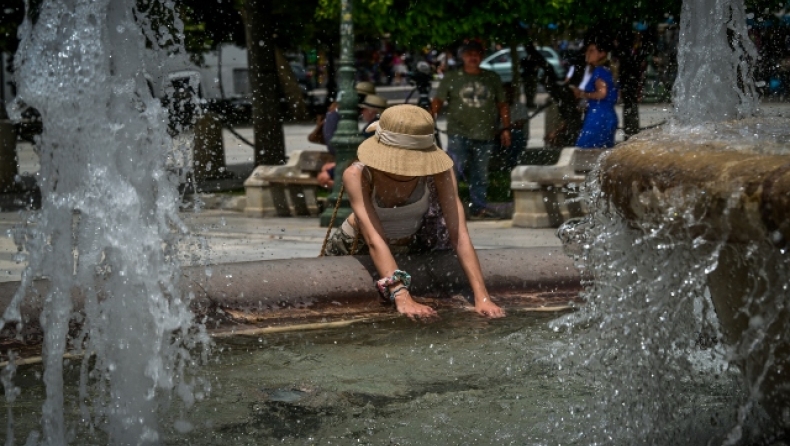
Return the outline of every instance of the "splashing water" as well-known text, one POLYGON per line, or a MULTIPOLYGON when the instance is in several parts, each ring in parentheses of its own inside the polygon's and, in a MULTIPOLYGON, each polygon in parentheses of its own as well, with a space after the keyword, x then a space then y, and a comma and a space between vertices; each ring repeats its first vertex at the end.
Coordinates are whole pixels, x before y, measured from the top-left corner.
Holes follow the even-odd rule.
MULTIPOLYGON (((680 187, 673 193, 653 196, 653 207, 666 210, 662 215, 651 215, 638 219, 624 218, 601 190, 599 172, 593 174, 587 186, 594 201, 583 232, 576 232, 574 242, 584 247, 578 259, 584 274, 591 279, 584 295, 586 303, 578 312, 552 322, 553 329, 568 332, 568 345, 559 366, 587 379, 594 390, 583 409, 570 420, 589 440, 588 444, 720 444, 731 445, 760 443, 783 431, 782 420, 770 419, 763 410, 762 380, 774 364, 786 361, 771 348, 775 342, 790 339, 790 329, 786 326, 790 263, 786 250, 774 249, 773 240, 756 238, 750 242, 734 244, 731 240, 737 229, 727 225, 730 212, 739 212, 739 193, 721 207, 723 216, 714 219, 698 210, 714 208, 716 198, 695 186, 680 187), (715 291, 736 292, 745 297, 745 305, 736 311, 746 314, 749 328, 735 341, 725 334, 710 295, 715 291), (700 424, 700 413, 688 413, 691 407, 703 414, 718 399, 733 400, 729 412, 717 410, 709 415, 709 422, 700 424), (745 277, 739 274, 745 264, 752 273, 745 277), (751 360, 752 367, 742 367, 751 360)), ((660 144, 671 144, 671 137, 664 135, 660 144)), ((676 137, 676 145, 685 140, 676 137)))
POLYGON ((748 36, 744 4, 743 0, 685 0, 682 5, 678 54, 678 74, 674 86, 675 119, 682 125, 695 125, 700 123, 736 119, 752 116, 757 112, 759 104, 753 79, 751 63, 757 59, 757 50, 748 36))
MULTIPOLYGON (((763 411, 760 384, 771 366, 786 360, 775 355, 771 343, 790 340, 790 329, 786 326, 790 263, 785 250, 776 249, 770 235, 734 246, 731 242, 741 228, 730 227, 730 213, 740 212, 738 185, 733 185, 729 202, 720 203, 702 188, 678 183, 672 192, 636 195, 632 198, 663 212, 625 219, 600 187, 601 170, 591 173, 587 189, 591 212, 584 224, 585 231, 571 231, 582 251, 578 258, 584 273, 591 279, 584 295, 587 303, 576 313, 553 322, 552 328, 569 332, 569 345, 560 362, 560 367, 586 377, 594 391, 583 408, 569 417, 586 444, 747 444, 768 441, 787 427, 788 416, 781 427, 763 411), (740 339, 729 339, 712 304, 711 292, 741 292, 746 303, 739 310, 749 323, 740 339), (708 423, 700 423, 700 413, 706 413, 716 398, 732 399, 731 411, 712 411, 708 423), (757 356, 761 358, 754 370, 742 365, 757 356), (750 275, 740 276, 735 272, 745 270, 748 264, 750 275), (722 213, 714 218, 703 209, 722 213), (698 396, 709 392, 709 400, 698 396)), ((675 121, 664 128, 636 136, 670 153, 677 147, 712 143, 721 150, 771 154, 790 154, 790 119, 752 117, 759 111, 749 64, 757 55, 747 35, 743 1, 685 0, 683 6, 678 78, 675 85, 675 121)))
POLYGON ((142 28, 149 21, 132 0, 45 0, 33 21, 29 13, 21 29, 21 43, 17 58, 18 99, 41 112, 44 130, 36 144, 41 163, 39 183, 42 193, 42 209, 32 217, 25 244, 31 258, 13 302, 3 315, 2 323, 20 322, 20 302, 36 276, 45 276, 50 283, 40 321, 45 332, 43 352, 47 398, 42 411, 41 444, 66 444, 68 427, 63 422, 63 355, 68 350, 85 352, 81 373, 80 398, 84 421, 92 428, 106 425, 111 444, 144 444, 157 442, 157 392, 174 388, 188 402, 192 399, 190 389, 182 380, 184 368, 192 359, 188 350, 207 338, 194 327, 188 300, 178 290, 180 271, 174 251, 175 239, 185 229, 178 216, 178 179, 164 168, 169 146, 164 109, 148 90, 142 61, 149 57, 142 28), (75 308, 75 296, 85 300, 81 334, 70 337, 69 328, 75 308))
MULTIPOLYGON (((597 181, 590 181, 590 195, 599 198, 587 222, 587 229, 576 242, 584 245, 583 268, 593 279, 584 294, 587 303, 576 313, 552 322, 553 329, 569 331, 569 347, 560 362, 563 369, 577 370, 588 377, 595 393, 588 398, 587 406, 571 419, 587 437, 585 444, 703 444, 712 437, 723 433, 713 426, 687 426, 683 419, 699 420, 678 409, 704 405, 704 401, 695 401, 701 392, 690 392, 685 389, 708 386, 712 376, 721 375, 718 392, 733 393, 734 384, 727 375, 726 354, 717 342, 718 328, 706 291, 706 270, 714 268, 721 245, 717 243, 688 244, 670 230, 670 225, 646 225, 636 229, 619 216, 602 195, 597 181)), ((695 228, 692 216, 680 214, 676 218, 695 228)), ((712 425, 723 425, 724 420, 714 419, 712 425)), ((724 418, 733 414, 720 414, 724 418)))

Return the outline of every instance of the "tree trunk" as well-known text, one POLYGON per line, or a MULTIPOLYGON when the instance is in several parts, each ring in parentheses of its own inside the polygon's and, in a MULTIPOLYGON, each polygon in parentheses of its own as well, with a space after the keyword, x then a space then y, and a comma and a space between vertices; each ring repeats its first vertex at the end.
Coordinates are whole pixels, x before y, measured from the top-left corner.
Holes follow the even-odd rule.
POLYGON ((626 140, 639 132, 640 125, 638 103, 639 91, 641 87, 641 73, 638 58, 632 54, 628 53, 622 53, 620 61, 620 75, 621 97, 623 108, 623 127, 626 140))
POLYGON ((324 106, 325 110, 329 107, 331 103, 335 101, 337 96, 337 83, 336 76, 335 57, 334 53, 335 47, 333 43, 329 42, 327 45, 327 66, 326 71, 327 75, 326 92, 325 102, 324 106))
POLYGON ((514 37, 509 40, 510 55, 511 59, 512 91, 513 93, 510 99, 510 105, 514 105, 521 101, 521 75, 520 62, 521 58, 518 53, 518 40, 514 37))
POLYGON ((243 15, 247 43, 249 83, 252 95, 252 116, 255 148, 254 159, 255 165, 277 165, 285 163, 286 158, 283 127, 280 115, 280 88, 276 63, 275 49, 272 33, 272 0, 245 0, 243 15))
POLYGON ((8 119, 8 115, 5 106, 6 103, 8 103, 8 98, 5 97, 5 88, 6 84, 5 75, 5 55, 0 52, 0 120, 8 119))
POLYGON ((4 54, 0 53, 0 194, 9 192, 13 186, 18 172, 16 152, 16 136, 13 125, 8 121, 8 115, 6 111, 5 85, 4 73, 5 69, 5 59, 4 54))
POLYGON ((641 45, 637 45, 637 36, 627 26, 618 40, 618 44, 615 48, 615 56, 620 60, 620 69, 619 76, 620 92, 623 108, 623 126, 626 140, 639 132, 640 126, 638 103, 642 82, 642 71, 643 57, 641 45))

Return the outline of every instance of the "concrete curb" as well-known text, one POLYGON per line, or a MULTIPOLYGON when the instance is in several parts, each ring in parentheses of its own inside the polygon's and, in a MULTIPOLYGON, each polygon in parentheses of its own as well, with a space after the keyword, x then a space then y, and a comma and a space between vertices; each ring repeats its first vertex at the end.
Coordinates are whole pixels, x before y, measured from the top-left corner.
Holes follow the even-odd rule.
MULTIPOLYGON (((347 256, 246 262, 185 269, 182 287, 195 295, 193 306, 271 311, 279 309, 330 306, 344 306, 377 301, 379 297, 374 285, 377 274, 369 256, 347 256)), ((580 287, 580 276, 571 259, 557 247, 533 247, 535 248, 480 250, 478 254, 487 286, 492 295, 520 292, 549 292, 580 287)), ((468 295, 466 278, 453 252, 416 256, 404 256, 397 258, 399 266, 413 276, 413 291, 416 296, 445 297, 458 293, 468 295)), ((27 296, 22 311, 26 320, 37 319, 49 285, 47 281, 36 281, 27 296)), ((18 287, 20 282, 0 282, 0 306, 7 307, 18 287)), ((74 295, 75 309, 81 309, 82 297, 74 295)))

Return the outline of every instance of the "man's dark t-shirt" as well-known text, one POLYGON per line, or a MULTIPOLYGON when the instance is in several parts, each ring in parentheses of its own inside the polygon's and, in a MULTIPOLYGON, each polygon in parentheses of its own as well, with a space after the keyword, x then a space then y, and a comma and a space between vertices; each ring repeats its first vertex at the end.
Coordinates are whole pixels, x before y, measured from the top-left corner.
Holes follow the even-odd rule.
POLYGON ((449 72, 441 82, 437 90, 436 98, 448 102, 447 114, 448 118, 447 134, 458 135, 477 140, 490 140, 494 138, 499 128, 499 117, 498 104, 505 102, 505 96, 501 81, 498 75, 492 71, 482 70, 480 74, 474 75, 469 74, 462 70, 449 72))

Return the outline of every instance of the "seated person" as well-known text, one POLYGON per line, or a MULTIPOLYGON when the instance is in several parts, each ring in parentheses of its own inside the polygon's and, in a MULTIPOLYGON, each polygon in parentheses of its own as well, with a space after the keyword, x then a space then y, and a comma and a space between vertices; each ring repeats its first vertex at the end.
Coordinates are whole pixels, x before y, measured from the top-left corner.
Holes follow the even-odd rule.
MULTIPOLYGON (((387 108, 387 99, 373 94, 369 94, 359 103, 360 117, 365 124, 361 133, 363 137, 368 138, 375 133, 365 131, 372 123, 377 121, 381 112, 387 108)), ((322 187, 329 188, 333 187, 334 183, 334 171, 336 164, 335 162, 329 162, 324 164, 317 177, 318 182, 322 187)))
MULTIPOLYGON (((340 119, 337 102, 333 102, 329 107, 326 115, 324 119, 323 132, 324 140, 327 146, 327 150, 333 155, 335 154, 335 149, 331 144, 331 140, 335 133, 340 119)), ((370 82, 358 82, 355 86, 355 90, 358 95, 358 104, 364 102, 364 98, 368 95, 375 95, 375 86, 370 82)))
POLYGON ((374 132, 368 132, 366 129, 374 122, 378 121, 380 114, 387 108, 388 104, 386 99, 371 93, 370 95, 365 96, 364 100, 359 104, 361 121, 365 123, 365 124, 361 133, 363 137, 367 138, 374 135, 374 132))

